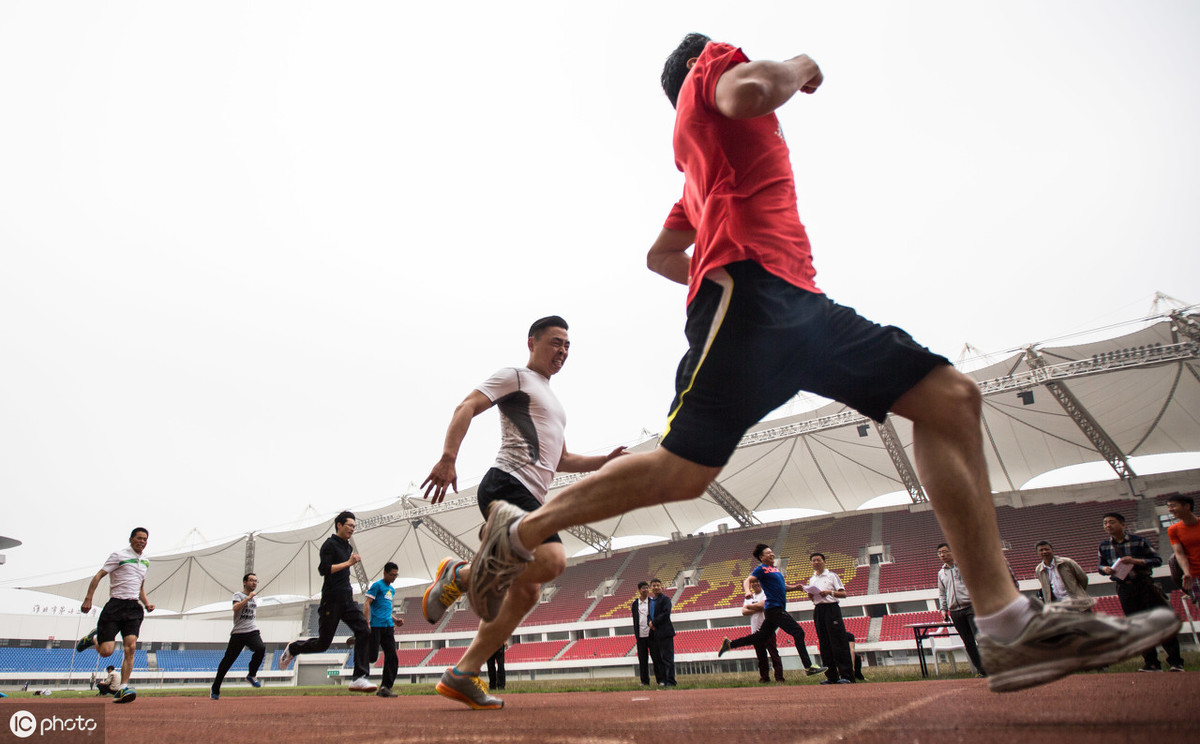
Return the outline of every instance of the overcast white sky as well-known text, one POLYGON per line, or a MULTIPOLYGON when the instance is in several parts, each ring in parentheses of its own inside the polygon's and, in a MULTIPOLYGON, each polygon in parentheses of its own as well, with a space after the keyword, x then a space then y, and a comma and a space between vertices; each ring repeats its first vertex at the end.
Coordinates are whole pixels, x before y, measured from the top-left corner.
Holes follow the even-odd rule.
MULTIPOLYGON (((785 58, 806 51, 823 66, 825 85, 780 110, 822 289, 871 318, 902 326, 933 349, 956 359, 965 341, 989 352, 1146 315, 1156 291, 1200 302, 1200 83, 1200 6, 1194 2, 857 2, 518 3, 54 2, 1 0, 0 5, 0 523, 0 533, 25 541, 0 569, 3 582, 71 569, 91 574, 137 523, 151 529, 150 555, 180 546, 193 528, 210 539, 288 525, 311 505, 318 513, 385 504, 423 480, 438 456, 451 409, 497 367, 525 362, 524 332, 534 318, 557 312, 571 322, 572 359, 553 383, 571 418, 566 437, 572 451, 601 451, 661 429, 683 340, 684 289, 646 271, 643 255, 682 186, 669 149, 673 112, 657 83, 663 59, 685 32, 696 30, 742 46, 751 58, 785 58)), ((459 459, 460 486, 475 483, 489 465, 498 439, 495 415, 477 419, 459 459)))

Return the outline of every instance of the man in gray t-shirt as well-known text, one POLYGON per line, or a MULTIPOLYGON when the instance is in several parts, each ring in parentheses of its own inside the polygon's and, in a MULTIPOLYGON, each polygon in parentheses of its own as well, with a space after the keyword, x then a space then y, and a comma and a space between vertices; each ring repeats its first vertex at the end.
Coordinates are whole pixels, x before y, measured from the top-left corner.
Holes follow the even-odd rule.
POLYGON ((243 590, 232 595, 234 623, 225 654, 220 663, 211 690, 210 699, 219 700, 222 681, 244 648, 249 648, 252 653, 246 679, 255 689, 262 686, 256 675, 265 657, 265 647, 256 624, 257 592, 258 580, 256 574, 250 573, 243 576, 243 590))

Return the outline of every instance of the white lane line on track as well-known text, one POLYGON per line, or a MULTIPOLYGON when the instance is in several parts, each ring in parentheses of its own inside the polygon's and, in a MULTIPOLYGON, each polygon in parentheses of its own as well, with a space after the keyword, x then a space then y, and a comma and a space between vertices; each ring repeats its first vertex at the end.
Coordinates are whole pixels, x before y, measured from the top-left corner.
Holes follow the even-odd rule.
POLYGON ((955 694, 959 690, 946 690, 914 700, 898 708, 892 709, 866 719, 862 719, 842 727, 834 727, 824 730, 820 734, 796 740, 797 744, 823 744, 835 740, 846 740, 863 730, 869 728, 895 716, 902 715, 916 708, 948 695, 955 694))

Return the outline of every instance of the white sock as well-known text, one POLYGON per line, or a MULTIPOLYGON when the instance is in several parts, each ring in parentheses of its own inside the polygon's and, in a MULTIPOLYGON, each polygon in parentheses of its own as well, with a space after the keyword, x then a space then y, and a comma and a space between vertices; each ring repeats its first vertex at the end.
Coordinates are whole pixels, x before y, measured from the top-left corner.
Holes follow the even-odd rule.
POLYGON ((518 530, 520 522, 524 519, 524 515, 512 522, 509 529, 510 533, 510 543, 514 552, 520 557, 527 562, 531 562, 535 559, 533 553, 526 548, 520 539, 518 530))
POLYGON ((1000 643, 1007 644, 1017 639, 1036 615, 1034 610, 1028 598, 1022 595, 998 612, 987 616, 976 616, 976 625, 981 632, 1000 643))

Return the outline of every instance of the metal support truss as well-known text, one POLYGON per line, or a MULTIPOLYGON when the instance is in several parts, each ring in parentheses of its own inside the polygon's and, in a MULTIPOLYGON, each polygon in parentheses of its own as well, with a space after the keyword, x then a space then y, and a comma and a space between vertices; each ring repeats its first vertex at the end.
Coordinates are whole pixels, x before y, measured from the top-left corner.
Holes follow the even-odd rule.
MULTIPOLYGON (((370 580, 361 561, 353 565, 353 573, 362 594, 365 594, 370 585, 370 580)), ((357 547, 351 538, 350 542, 353 552, 358 553, 357 547)))
MULTIPOLYGON (((1046 380, 1043 385, 1055 398, 1089 440, 1093 446, 1106 460, 1122 480, 1129 484, 1136 475, 1131 468, 1125 455, 1107 433, 1067 387, 1064 382, 1057 380, 1046 380)), ((1026 364, 1036 371, 1046 369, 1045 358, 1031 345, 1026 350, 1026 364)))
POLYGON ((255 544, 256 542, 254 533, 247 534, 247 540, 245 548, 244 567, 244 574, 255 573, 254 562, 255 564, 255 544))
POLYGON ((1172 330, 1192 341, 1200 343, 1200 323, 1198 323, 1194 314, 1190 315, 1184 313, 1178 310, 1169 313, 1169 317, 1172 322, 1172 330))
POLYGON ((608 554, 611 550, 611 538, 596 530, 586 525, 571 527, 565 530, 601 553, 608 554))
POLYGON ((715 480, 707 487, 706 491, 742 528, 762 523, 755 516, 728 491, 715 480))
POLYGON ((890 418, 886 418, 883 424, 876 424, 875 427, 913 503, 926 503, 928 498, 912 464, 900 443, 899 437, 892 424, 890 418))
MULTIPOLYGON (((1200 359, 1200 340, 1169 344, 1161 344, 1117 350, 1082 360, 1042 366, 1038 368, 979 382, 982 395, 990 396, 1005 392, 1027 390, 1049 382, 1096 375, 1116 370, 1158 366, 1163 364, 1200 359)), ((870 419, 852 410, 848 410, 833 415, 761 430, 747 434, 738 444, 739 448, 757 445, 805 434, 871 423, 870 419)))
POLYGON ((476 552, 456 537, 452 532, 435 520, 428 516, 424 516, 411 519, 414 530, 420 527, 424 527, 452 551, 465 560, 472 561, 476 552))

